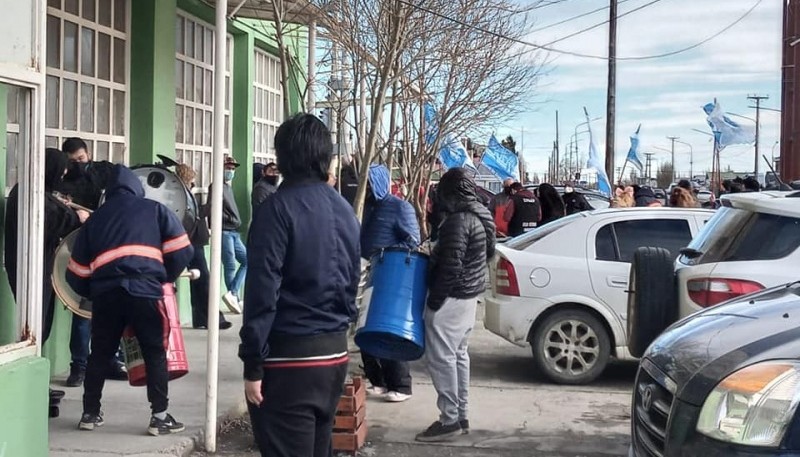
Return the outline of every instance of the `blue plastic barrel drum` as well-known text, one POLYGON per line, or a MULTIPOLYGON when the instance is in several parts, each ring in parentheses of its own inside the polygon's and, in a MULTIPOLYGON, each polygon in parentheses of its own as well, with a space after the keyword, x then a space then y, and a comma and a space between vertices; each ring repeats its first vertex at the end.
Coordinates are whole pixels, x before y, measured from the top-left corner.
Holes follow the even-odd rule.
POLYGON ((366 287, 372 290, 366 317, 355 337, 356 344, 365 352, 377 358, 404 361, 411 361, 421 358, 424 353, 424 325, 423 318, 427 292, 427 278, 429 259, 427 255, 406 249, 385 249, 373 256, 370 261, 370 275, 366 287))

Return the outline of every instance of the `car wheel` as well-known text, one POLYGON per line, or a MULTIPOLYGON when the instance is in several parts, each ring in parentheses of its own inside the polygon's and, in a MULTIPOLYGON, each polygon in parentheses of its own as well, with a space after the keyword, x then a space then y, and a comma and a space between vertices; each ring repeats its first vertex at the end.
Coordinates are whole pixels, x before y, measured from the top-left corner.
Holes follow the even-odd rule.
POLYGON ((603 372, 609 361, 611 346, 609 335, 601 321, 586 311, 567 309, 553 313, 540 323, 532 336, 532 350, 535 364, 538 370, 551 380, 560 384, 586 384, 592 382, 603 372))
POLYGON ((629 282, 627 326, 627 342, 629 351, 633 357, 641 357, 652 342, 671 324, 677 319, 677 305, 672 256, 668 250, 662 248, 644 247, 636 250, 631 266, 629 282))

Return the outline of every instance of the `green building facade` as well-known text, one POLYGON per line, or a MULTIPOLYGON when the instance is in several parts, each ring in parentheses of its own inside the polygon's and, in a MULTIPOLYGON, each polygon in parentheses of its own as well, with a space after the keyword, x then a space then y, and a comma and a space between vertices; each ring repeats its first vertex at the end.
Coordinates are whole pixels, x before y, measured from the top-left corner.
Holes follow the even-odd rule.
MULTIPOLYGON (((303 111, 304 68, 296 63, 290 71, 291 91, 284 95, 280 82, 280 65, 271 21, 235 18, 228 21, 228 62, 224 70, 214 67, 214 8, 201 0, 47 0, 45 52, 46 78, 43 89, 45 145, 58 148, 65 138, 75 136, 85 139, 95 159, 131 165, 156 163, 160 154, 191 165, 198 173, 196 195, 203 202, 210 182, 213 120, 213 72, 226 71, 226 151, 242 164, 232 185, 244 221, 249 221, 253 163, 274 160, 273 136, 284 117, 282 99, 287 96, 292 112, 303 111)), ((52 333, 42 352, 43 357, 0 357, 0 456, 48 456, 46 387, 51 377, 68 371, 71 313, 58 303, 52 333)), ((7 194, 16 183, 23 149, 20 139, 21 123, 15 114, 21 94, 15 86, 0 84, 0 119, 6 138, 0 158, 0 184, 7 194)), ((0 349, 19 340, 18 311, 4 269, 0 273, 0 349)), ((306 62, 307 32, 299 26, 289 41, 289 51, 295 63, 306 62)), ((188 282, 179 283, 178 294, 184 326, 191 323, 188 282)))

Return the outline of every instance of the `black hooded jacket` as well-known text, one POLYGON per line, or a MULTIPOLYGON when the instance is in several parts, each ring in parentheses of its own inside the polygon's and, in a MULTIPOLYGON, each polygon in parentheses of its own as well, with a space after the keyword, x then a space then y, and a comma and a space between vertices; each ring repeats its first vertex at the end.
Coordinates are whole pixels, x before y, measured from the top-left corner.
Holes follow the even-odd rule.
POLYGON ((89 209, 96 210, 99 206, 103 190, 106 188, 109 182, 114 164, 107 161, 88 162, 84 163, 73 162, 68 164, 68 171, 65 177, 58 182, 55 190, 71 197, 73 202, 89 209))
POLYGON ((451 169, 442 178, 437 188, 437 208, 446 214, 438 232, 438 242, 433 250, 429 282, 429 293, 427 306, 437 311, 448 297, 463 299, 476 297, 484 292, 487 261, 495 255, 495 226, 492 216, 486 207, 481 204, 477 196, 474 182, 460 169, 451 169))
MULTIPOLYGON (((45 306, 52 299, 53 293, 51 278, 53 271, 56 251, 61 240, 70 233, 80 227, 80 221, 76 213, 51 194, 61 180, 68 163, 68 158, 64 153, 56 149, 48 148, 45 153, 44 243, 43 260, 44 269, 43 298, 45 306)), ((16 299, 17 272, 18 228, 19 193, 18 184, 13 187, 6 202, 4 257, 7 274, 11 289, 16 299)))

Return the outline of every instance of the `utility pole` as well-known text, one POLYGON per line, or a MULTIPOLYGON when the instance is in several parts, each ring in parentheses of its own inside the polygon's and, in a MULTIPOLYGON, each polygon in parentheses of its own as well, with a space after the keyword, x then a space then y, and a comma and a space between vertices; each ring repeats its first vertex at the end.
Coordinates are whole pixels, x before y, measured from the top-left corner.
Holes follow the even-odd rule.
POLYGON ((655 154, 651 152, 652 153, 645 153, 646 159, 645 173, 646 185, 650 185, 652 180, 651 177, 652 167, 651 169, 652 160, 652 156, 655 154))
POLYGON ((524 138, 525 130, 523 126, 520 129, 521 136, 520 137, 520 147, 516 151, 518 160, 518 164, 520 176, 519 182, 525 185, 525 173, 526 165, 524 162, 523 147, 524 149, 524 138))
POLYGON ((759 169, 759 163, 761 159, 759 152, 760 120, 761 101, 769 99, 769 97, 765 95, 750 95, 746 98, 749 100, 755 101, 756 116, 755 139, 755 147, 754 176, 758 181, 759 169))
POLYGON ((673 137, 667 136, 667 137, 671 142, 671 165, 672 169, 671 176, 671 182, 674 183, 676 179, 675 156, 675 142, 680 138, 678 137, 673 137))
POLYGON ((606 142, 606 148, 605 167, 606 173, 610 182, 614 183, 615 161, 615 113, 616 91, 616 53, 617 31, 617 0, 610 0, 608 67, 607 107, 606 142))
POLYGON ((559 114, 557 109, 555 113, 556 129, 556 136, 554 145, 554 149, 556 154, 555 160, 557 169, 559 168, 560 149, 559 140, 559 114))

